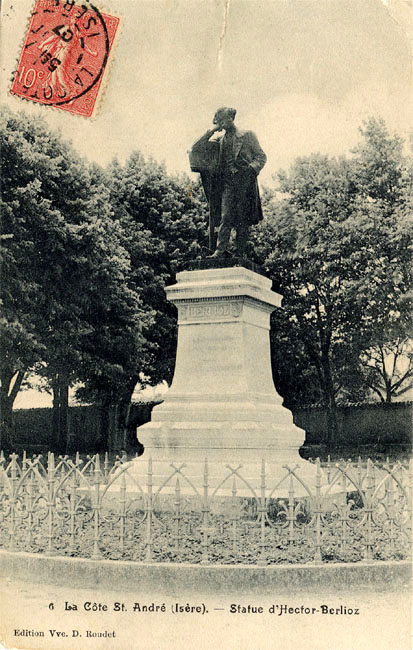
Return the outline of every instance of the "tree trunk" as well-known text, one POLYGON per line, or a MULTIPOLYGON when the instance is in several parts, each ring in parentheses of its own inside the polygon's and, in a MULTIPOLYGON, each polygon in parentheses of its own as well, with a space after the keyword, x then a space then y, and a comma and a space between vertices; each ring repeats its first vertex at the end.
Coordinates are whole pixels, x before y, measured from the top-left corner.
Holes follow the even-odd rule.
POLYGON ((0 390, 0 449, 6 451, 10 451, 12 447, 13 415, 12 406, 8 397, 8 386, 4 386, 3 381, 0 390))
POLYGON ((1 371, 0 402, 0 448, 6 451, 11 451, 13 443, 13 405, 16 397, 21 387, 25 374, 25 370, 14 371, 9 368, 3 367, 1 371), (12 384, 13 378, 15 382, 12 384))
POLYGON ((338 424, 336 407, 334 386, 333 382, 329 355, 327 351, 322 351, 322 358, 323 382, 322 387, 325 405, 327 412, 327 429, 325 442, 328 447, 330 447, 336 443, 338 435, 338 424))
POLYGON ((338 435, 338 426, 337 413, 335 401, 334 397, 329 396, 329 399, 327 405, 327 430, 326 445, 330 448, 336 443, 338 435))
POLYGON ((107 451, 111 452, 120 450, 121 446, 119 439, 119 423, 118 404, 106 404, 104 408, 105 408, 107 415, 106 447, 107 451))
MULTIPOLYGON (((109 425, 107 433, 107 451, 119 452, 122 450, 128 451, 130 447, 129 432, 128 430, 132 395, 139 377, 131 377, 131 378, 118 394, 111 404, 107 407, 110 414, 109 425)), ((136 444, 136 451, 139 447, 138 442, 136 444)))
POLYGON ((56 375, 55 379, 52 385, 53 393, 53 412, 52 416, 53 426, 54 445, 57 451, 64 453, 67 451, 68 439, 68 416, 69 386, 67 381, 63 375, 56 375))
POLYGON ((386 393, 386 397, 385 402, 386 404, 390 404, 392 401, 392 386, 391 379, 390 377, 388 381, 385 381, 386 393))
POLYGON ((127 452, 128 442, 128 428, 130 412, 131 403, 130 400, 121 404, 120 413, 120 420, 119 425, 121 433, 122 441, 122 448, 127 452))

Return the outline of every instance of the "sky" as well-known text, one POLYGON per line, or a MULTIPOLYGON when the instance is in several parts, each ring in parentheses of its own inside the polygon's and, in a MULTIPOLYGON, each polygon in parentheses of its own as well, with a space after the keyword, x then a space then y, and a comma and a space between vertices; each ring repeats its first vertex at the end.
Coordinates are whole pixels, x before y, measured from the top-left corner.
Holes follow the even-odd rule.
POLYGON ((59 130, 83 156, 104 165, 116 157, 123 163, 134 149, 165 163, 169 172, 189 171, 187 152, 193 143, 212 123, 213 114, 218 107, 228 105, 237 109, 237 126, 254 130, 269 160, 260 175, 260 181, 271 185, 273 175, 281 168, 288 168, 297 157, 317 152, 333 155, 347 154, 360 139, 359 128, 369 116, 383 117, 391 133, 397 132, 413 144, 413 72, 412 68, 413 26, 413 0, 101 0, 93 0, 100 11, 120 16, 121 25, 103 81, 98 112, 94 118, 83 118, 58 109, 35 104, 10 95, 10 75, 16 64, 33 4, 32 0, 3 0, 2 11, 0 102, 30 115, 42 115, 50 126, 59 130))
POLYGON ((120 0, 94 1, 100 10, 120 16, 122 23, 105 77, 98 113, 94 119, 82 118, 60 110, 31 103, 9 95, 9 78, 18 56, 32 5, 32 0, 4 0, 2 12, 2 79, 0 100, 14 110, 43 115, 49 125, 60 129, 82 155, 103 164, 116 157, 123 162, 135 149, 166 163, 169 172, 189 171, 187 153, 193 142, 210 126, 215 109, 225 104, 237 108, 237 126, 255 131, 269 159, 260 179, 267 183, 278 169, 289 167, 296 157, 316 152, 338 155, 348 152, 357 142, 362 121, 371 115, 383 117, 391 132, 397 132, 408 140, 413 131, 412 37, 413 33, 413 0, 120 0))

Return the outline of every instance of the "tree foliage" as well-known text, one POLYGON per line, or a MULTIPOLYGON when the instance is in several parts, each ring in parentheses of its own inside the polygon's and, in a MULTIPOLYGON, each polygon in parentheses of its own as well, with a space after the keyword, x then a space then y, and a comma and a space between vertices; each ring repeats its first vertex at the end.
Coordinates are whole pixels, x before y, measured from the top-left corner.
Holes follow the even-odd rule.
MULTIPOLYGON (((389 136, 382 122, 371 119, 362 130, 363 140, 350 159, 336 159, 318 154, 296 160, 289 173, 279 174, 279 189, 284 193, 282 198, 267 196, 264 204, 267 218, 255 229, 255 251, 274 281, 274 286, 284 297, 284 310, 275 314, 272 333, 274 376, 285 366, 286 355, 295 358, 294 368, 299 370, 309 363, 315 371, 321 400, 328 408, 330 430, 333 436, 336 427, 335 408, 337 396, 364 398, 368 385, 360 368, 360 361, 374 345, 383 345, 408 334, 410 312, 408 302, 410 282, 411 235, 408 225, 410 212, 411 170, 403 157, 400 138, 389 136)), ((285 392, 293 389, 293 395, 285 395, 290 402, 314 399, 314 386, 306 385, 308 373, 297 373, 295 390, 291 384, 291 371, 278 379, 285 392)))
POLYGON ((175 282, 175 272, 181 268, 186 260, 193 259, 199 254, 201 244, 206 237, 205 208, 201 202, 199 189, 191 187, 188 177, 173 177, 168 175, 164 167, 151 160, 146 160, 139 152, 135 152, 123 167, 115 160, 104 173, 107 201, 111 208, 111 218, 115 227, 121 231, 121 242, 130 259, 130 269, 126 279, 127 286, 138 293, 146 309, 150 309, 153 317, 148 327, 144 327, 145 344, 144 355, 141 350, 139 358, 125 345, 119 352, 122 359, 123 375, 122 382, 115 376, 112 381, 104 372, 100 375, 92 372, 87 379, 82 395, 94 395, 98 389, 101 398, 113 401, 114 397, 126 407, 137 383, 155 385, 163 380, 171 381, 174 369, 177 331, 175 308, 167 302, 164 290, 165 285, 175 282))
MULTIPOLYGON (((68 385, 84 377, 91 365, 101 366, 102 347, 96 343, 106 334, 105 364, 116 341, 123 343, 121 332, 129 331, 136 349, 141 349, 144 342, 142 331, 147 318, 138 293, 126 284, 126 278, 130 268, 128 252, 121 245, 121 230, 110 218, 108 205, 102 197, 102 187, 94 184, 86 165, 59 135, 50 131, 42 121, 4 110, 0 135, 2 155, 2 199, 3 227, 2 258, 2 310, 0 337, 2 360, 1 393, 4 435, 10 430, 10 415, 14 399, 26 373, 33 369, 45 376, 56 399, 65 401, 68 385)), ((117 370, 118 360, 112 359, 113 373, 117 370)))

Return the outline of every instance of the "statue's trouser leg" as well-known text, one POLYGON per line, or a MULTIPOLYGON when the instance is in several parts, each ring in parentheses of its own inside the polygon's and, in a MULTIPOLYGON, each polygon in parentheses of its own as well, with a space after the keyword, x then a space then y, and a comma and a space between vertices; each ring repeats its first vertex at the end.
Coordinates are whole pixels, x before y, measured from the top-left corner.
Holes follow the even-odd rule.
POLYGON ((233 183, 225 182, 222 196, 221 213, 221 221, 218 233, 216 250, 222 254, 227 249, 232 228, 234 225, 235 199, 233 183))
POLYGON ((243 169, 234 177, 234 204, 233 208, 234 220, 234 225, 236 229, 236 246, 239 257, 245 257, 249 235, 249 225, 247 215, 250 210, 250 195, 252 190, 252 186, 255 182, 255 176, 249 169, 243 169))
POLYGON ((241 218, 236 227, 236 246, 238 253, 240 257, 245 257, 249 233, 249 225, 241 218))

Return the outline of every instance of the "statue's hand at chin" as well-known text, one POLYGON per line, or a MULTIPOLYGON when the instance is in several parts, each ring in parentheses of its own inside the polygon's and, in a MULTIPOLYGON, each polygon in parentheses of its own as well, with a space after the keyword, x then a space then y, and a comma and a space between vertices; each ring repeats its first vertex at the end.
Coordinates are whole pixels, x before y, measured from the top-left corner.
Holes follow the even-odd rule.
POLYGON ((213 125, 215 126, 211 129, 207 131, 208 138, 209 137, 210 137, 215 134, 215 133, 223 130, 222 127, 217 126, 219 125, 213 125))

